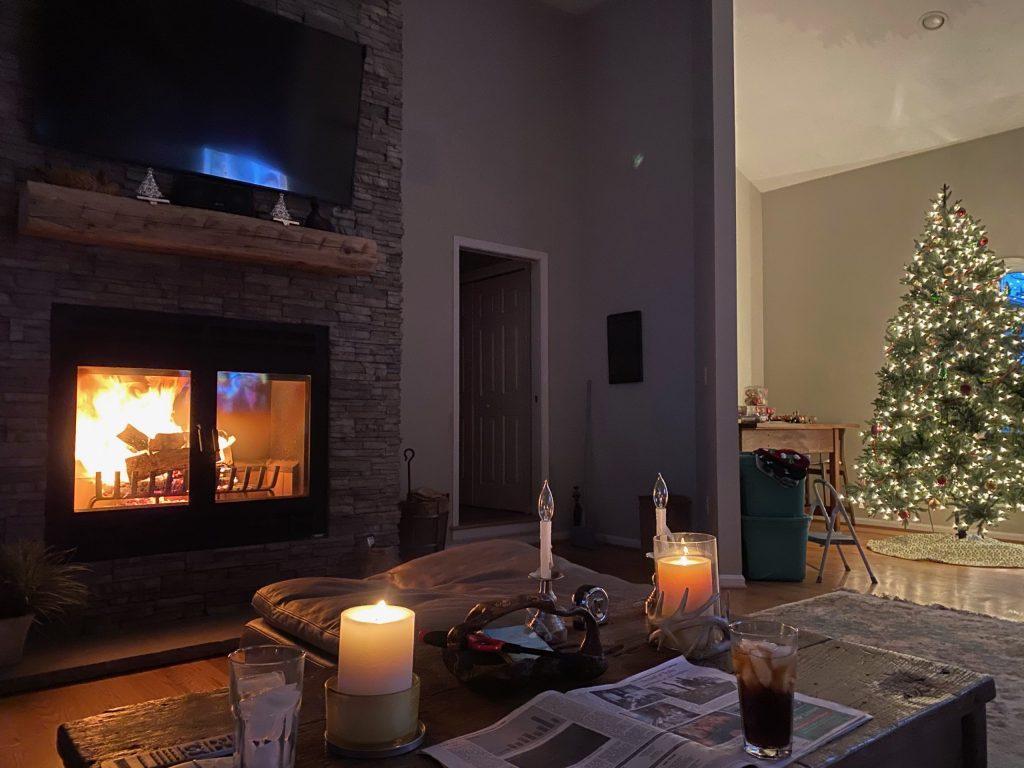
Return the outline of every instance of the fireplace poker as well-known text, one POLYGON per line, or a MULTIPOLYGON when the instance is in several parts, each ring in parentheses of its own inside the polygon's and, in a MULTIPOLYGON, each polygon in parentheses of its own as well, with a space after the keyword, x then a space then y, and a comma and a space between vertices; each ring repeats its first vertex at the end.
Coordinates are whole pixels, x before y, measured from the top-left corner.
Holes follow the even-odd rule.
POLYGON ((415 450, 411 448, 406 448, 403 452, 403 456, 405 459, 407 466, 407 499, 412 501, 413 487, 411 481, 411 463, 415 456, 415 450))

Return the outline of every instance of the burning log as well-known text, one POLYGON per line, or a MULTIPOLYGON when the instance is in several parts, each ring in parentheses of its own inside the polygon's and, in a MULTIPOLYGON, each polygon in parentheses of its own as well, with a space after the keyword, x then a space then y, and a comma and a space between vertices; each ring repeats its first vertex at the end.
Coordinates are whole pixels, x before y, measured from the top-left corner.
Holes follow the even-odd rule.
POLYGON ((127 458, 125 462, 129 474, 133 480, 156 473, 164 472, 174 469, 186 469, 189 465, 189 449, 185 447, 165 450, 150 454, 143 454, 127 458))
POLYGON ((171 450, 185 448, 188 446, 188 434, 185 432, 177 433, 159 433, 148 441, 148 450, 152 453, 167 450, 171 450))
POLYGON ((135 451, 140 452, 149 450, 150 439, 147 435, 136 428, 129 423, 122 432, 117 435, 117 437, 135 451))

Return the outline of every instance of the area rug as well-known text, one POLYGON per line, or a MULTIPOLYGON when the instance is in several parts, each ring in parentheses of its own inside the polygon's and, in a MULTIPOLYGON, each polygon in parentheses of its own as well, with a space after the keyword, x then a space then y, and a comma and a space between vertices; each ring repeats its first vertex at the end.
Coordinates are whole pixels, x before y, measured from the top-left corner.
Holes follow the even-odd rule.
POLYGON ((950 534, 912 534, 869 540, 866 547, 880 554, 911 560, 926 560, 957 565, 1008 568, 1024 568, 1024 545, 979 538, 959 539, 950 534))
POLYGON ((998 697, 987 706, 989 763, 992 768, 1019 768, 1024 765, 1024 740, 1020 735, 1020 725, 1024 718, 1024 624, 937 606, 924 606, 898 600, 845 591, 831 593, 759 612, 756 616, 774 618, 801 628, 848 641, 944 662, 994 676, 998 697))

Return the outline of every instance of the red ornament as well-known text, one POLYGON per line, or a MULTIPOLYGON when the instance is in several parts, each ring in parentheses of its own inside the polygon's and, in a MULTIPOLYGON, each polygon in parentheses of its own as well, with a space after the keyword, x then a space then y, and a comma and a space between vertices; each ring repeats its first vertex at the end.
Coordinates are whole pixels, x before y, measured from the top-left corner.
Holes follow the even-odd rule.
POLYGON ((982 237, 978 242, 979 246, 983 247, 987 245, 988 241, 988 237, 982 237))
POLYGON ((871 426, 871 433, 873 436, 877 436, 881 433, 882 427, 876 423, 871 426))
POLYGON ((943 476, 939 476, 936 481, 938 486, 942 486, 944 487, 947 483, 947 479, 943 476))
POLYGON ((963 383, 960 387, 960 391, 962 395, 967 396, 971 395, 972 390, 972 386, 968 383, 963 383))
POLYGON ((958 217, 962 217, 966 216, 966 211, 965 209, 961 207, 956 212, 956 213, 958 217))
POLYGON ((897 513, 900 519, 905 521, 909 520, 909 512, 906 510, 901 510, 897 513))

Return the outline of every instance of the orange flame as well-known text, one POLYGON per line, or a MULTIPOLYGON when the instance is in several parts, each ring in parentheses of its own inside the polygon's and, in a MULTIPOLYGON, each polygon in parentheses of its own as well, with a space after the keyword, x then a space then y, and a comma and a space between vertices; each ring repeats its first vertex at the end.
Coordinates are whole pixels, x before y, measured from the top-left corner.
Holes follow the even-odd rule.
POLYGON ((102 373, 95 369, 81 368, 78 374, 75 456, 78 475, 88 477, 102 471, 106 483, 113 483, 113 472, 120 471, 127 481, 125 460, 137 453, 117 436, 130 424, 151 438, 160 433, 187 432, 189 428, 188 375, 143 375, 102 373))

